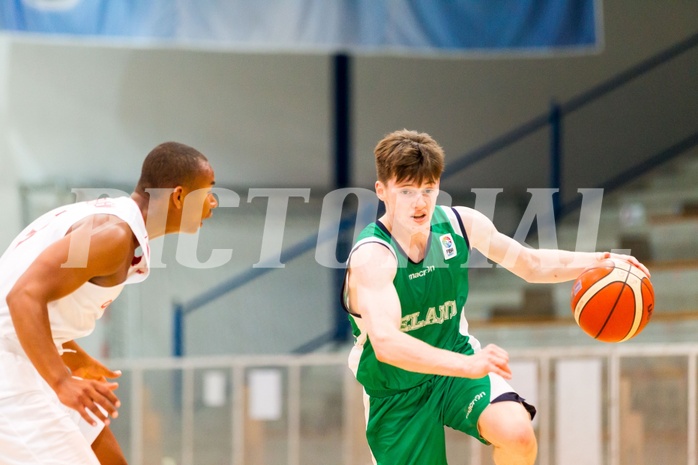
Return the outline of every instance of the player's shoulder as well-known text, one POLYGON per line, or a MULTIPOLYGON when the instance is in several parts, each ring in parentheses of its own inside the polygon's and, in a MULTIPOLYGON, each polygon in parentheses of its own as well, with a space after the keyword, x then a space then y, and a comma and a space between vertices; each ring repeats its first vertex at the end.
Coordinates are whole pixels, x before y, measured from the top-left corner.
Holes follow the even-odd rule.
POLYGON ((133 232, 129 223, 122 218, 106 211, 96 213, 83 217, 70 228, 68 234, 85 234, 90 236, 91 240, 102 240, 112 242, 115 247, 122 245, 130 244, 133 239, 133 232))
POLYGON ((369 286, 369 287, 378 286, 391 282, 397 271, 397 260, 393 251, 385 246, 377 242, 369 242, 362 245, 353 251, 348 261, 349 281, 350 286, 356 285, 369 286))
POLYGON ((354 258, 359 257, 363 259, 360 263, 373 262, 380 262, 391 258, 394 263, 395 252, 388 243, 379 239, 373 238, 356 244, 351 255, 350 265, 355 265, 359 261, 354 258))
POLYGON ((474 215, 479 213, 478 211, 472 208, 464 206, 459 205, 457 206, 450 207, 451 208, 457 212, 461 217, 474 215))
MULTIPOLYGON (((469 207, 461 206, 453 207, 461 219, 463 227, 468 235, 468 236, 471 241, 475 240, 475 236, 473 234, 477 231, 484 233, 493 231, 495 227, 490 218, 478 210, 469 207)), ((471 242, 471 246, 475 246, 477 245, 471 242)))
POLYGON ((394 276, 397 269, 397 257, 394 250, 387 244, 380 241, 367 241, 354 248, 349 258, 347 266, 355 277, 358 273, 365 277, 374 277, 377 275, 386 274, 386 276, 394 276))
POLYGON ((464 222, 464 223, 468 223, 484 221, 489 221, 488 217, 484 214, 476 209, 464 206, 454 206, 453 208, 458 214, 464 222))

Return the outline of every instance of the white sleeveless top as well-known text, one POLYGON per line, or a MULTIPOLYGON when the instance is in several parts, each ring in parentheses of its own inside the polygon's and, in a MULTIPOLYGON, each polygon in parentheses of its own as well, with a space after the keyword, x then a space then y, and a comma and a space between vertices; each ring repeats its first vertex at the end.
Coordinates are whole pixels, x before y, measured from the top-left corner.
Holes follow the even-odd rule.
POLYGON ((41 252, 54 242, 62 238, 75 223, 89 216, 100 214, 114 215, 124 221, 129 225, 140 245, 126 279, 124 283, 111 287, 103 287, 87 282, 71 294, 48 304, 49 318, 54 343, 61 353, 63 343, 91 334, 94 329, 97 319, 101 318, 106 308, 121 292, 125 284, 141 282, 148 276, 150 266, 150 248, 144 221, 138 205, 129 197, 107 198, 72 204, 57 208, 41 216, 24 229, 11 244, 0 259, 0 345, 19 347, 17 337, 6 301, 7 295, 19 278, 41 252))

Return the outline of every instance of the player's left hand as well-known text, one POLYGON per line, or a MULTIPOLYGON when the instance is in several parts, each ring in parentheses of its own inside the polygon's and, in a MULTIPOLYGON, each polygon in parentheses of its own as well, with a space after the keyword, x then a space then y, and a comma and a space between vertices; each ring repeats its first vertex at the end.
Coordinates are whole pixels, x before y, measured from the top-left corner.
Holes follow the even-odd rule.
POLYGON ((95 379, 99 381, 106 381, 108 377, 110 379, 118 378, 121 374, 121 370, 111 370, 97 361, 93 359, 95 363, 88 365, 84 365, 71 371, 73 375, 83 379, 95 379))
POLYGON ((112 379, 120 377, 122 373, 118 370, 115 371, 108 368, 97 360, 91 357, 82 357, 79 365, 71 367, 71 374, 76 377, 84 379, 91 379, 101 381, 107 381, 108 378, 112 379))
POLYGON ((651 277, 650 273, 647 267, 634 257, 630 255, 607 252, 604 255, 604 259, 615 259, 622 260, 628 262, 642 271, 648 276, 646 277, 651 277))

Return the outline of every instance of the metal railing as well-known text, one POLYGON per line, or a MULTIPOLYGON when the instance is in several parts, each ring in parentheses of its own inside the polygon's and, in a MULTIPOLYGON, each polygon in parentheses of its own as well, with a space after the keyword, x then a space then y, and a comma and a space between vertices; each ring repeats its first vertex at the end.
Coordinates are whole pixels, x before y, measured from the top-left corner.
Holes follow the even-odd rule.
MULTIPOLYGON (((124 372, 118 392, 124 405, 112 426, 132 465, 154 464, 173 465, 369 465, 370 457, 364 435, 362 391, 346 364, 348 352, 300 356, 193 358, 109 361, 124 372), (253 379, 264 374, 264 393, 253 379)), ((568 457, 598 451, 584 462, 593 465, 652 464, 663 463, 697 465, 698 413, 698 344, 643 345, 634 343, 619 345, 602 344, 586 347, 561 347, 512 351, 513 385, 539 408, 534 424, 539 444, 538 465, 577 465, 568 457), (585 383, 569 384, 576 369, 585 383)), ((452 463, 487 464, 491 451, 463 433, 447 433, 447 444, 452 463)))

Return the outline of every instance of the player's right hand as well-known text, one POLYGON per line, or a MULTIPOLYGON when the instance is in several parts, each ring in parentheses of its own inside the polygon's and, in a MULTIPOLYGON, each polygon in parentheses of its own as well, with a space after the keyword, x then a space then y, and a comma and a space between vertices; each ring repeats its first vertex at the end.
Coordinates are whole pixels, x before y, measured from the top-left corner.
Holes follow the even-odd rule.
POLYGON ((512 375, 509 365, 509 355, 505 350, 493 344, 490 344, 474 354, 468 357, 468 365, 467 369, 468 373, 467 377, 475 379, 483 377, 490 373, 494 373, 499 375, 506 379, 511 379, 512 375))
POLYGON ((91 412, 96 417, 105 423, 105 425, 109 425, 110 419, 118 417, 119 400, 113 391, 118 387, 118 383, 87 379, 83 379, 76 377, 68 376, 55 386, 54 389, 60 401, 65 405, 77 411, 92 426, 96 425, 95 421, 88 412, 91 412))

